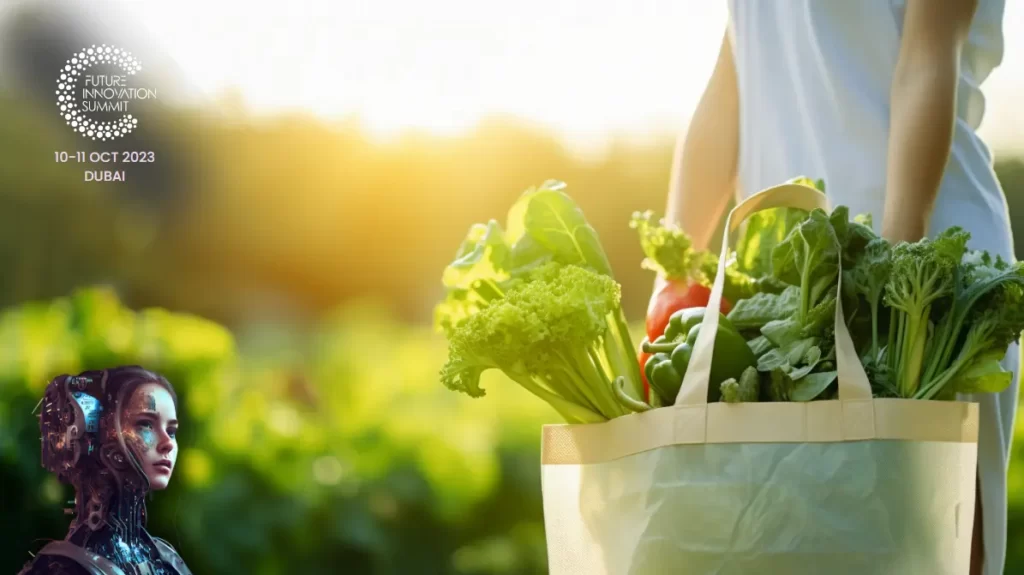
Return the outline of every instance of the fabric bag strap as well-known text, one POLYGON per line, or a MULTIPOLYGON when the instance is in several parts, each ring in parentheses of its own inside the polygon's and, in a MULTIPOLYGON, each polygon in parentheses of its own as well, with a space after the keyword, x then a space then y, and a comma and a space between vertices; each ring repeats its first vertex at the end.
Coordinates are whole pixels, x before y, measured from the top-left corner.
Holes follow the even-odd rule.
MULTIPOLYGON (((830 208, 827 196, 816 189, 802 184, 788 183, 768 188, 751 196, 734 207, 727 217, 717 272, 706 309, 719 310, 725 282, 725 271, 729 253, 730 238, 742 222, 751 215, 759 211, 772 208, 796 208, 808 211, 819 208, 828 212, 830 208)), ((843 401, 872 400, 870 384, 847 328, 842 309, 841 286, 842 270, 840 261, 839 278, 835 315, 835 334, 836 360, 839 384, 839 399, 843 401)), ((689 364, 674 405, 706 405, 707 401, 713 353, 713 345, 719 322, 719 313, 705 313, 689 364)))

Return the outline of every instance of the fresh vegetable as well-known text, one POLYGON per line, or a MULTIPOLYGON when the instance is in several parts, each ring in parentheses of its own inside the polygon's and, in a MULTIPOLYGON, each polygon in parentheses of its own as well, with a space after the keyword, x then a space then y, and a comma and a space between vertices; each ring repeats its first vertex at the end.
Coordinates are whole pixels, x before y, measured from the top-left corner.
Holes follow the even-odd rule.
MULTIPOLYGON (((772 252, 775 246, 783 241, 792 229, 807 218, 808 212, 797 208, 771 208, 756 212, 748 217, 744 225, 744 231, 736 245, 736 270, 760 281, 771 278, 772 252)), ((785 182, 803 185, 825 193, 825 184, 823 180, 812 181, 809 177, 800 176, 785 182)))
POLYGON ((797 313, 800 300, 800 290, 798 286, 788 286, 780 293, 758 293, 747 299, 739 300, 727 316, 732 325, 738 330, 744 330, 757 329, 772 321, 793 317, 797 313))
POLYGON ((795 382, 783 369, 774 369, 770 374, 769 397, 771 401, 810 401, 819 397, 836 379, 837 371, 825 371, 808 375, 795 382))
POLYGON ((620 376, 615 379, 614 386, 614 390, 621 405, 635 412, 642 412, 651 410, 652 406, 646 403, 635 399, 628 395, 625 389, 625 379, 620 376))
MULTIPOLYGON (((766 374, 775 373, 777 392, 768 396, 790 398, 790 388, 797 385, 801 391, 794 396, 802 399, 820 386, 799 383, 805 378, 821 370, 822 363, 834 358, 832 331, 842 245, 859 245, 863 233, 859 224, 848 222, 846 208, 839 208, 830 216, 820 209, 809 212, 804 220, 791 226, 785 238, 772 249, 771 273, 785 288, 777 292, 763 292, 739 301, 727 317, 738 330, 751 336, 748 347, 756 358, 757 369, 766 374), (841 230, 842 240, 836 231, 841 230)), ((812 378, 815 384, 826 378, 835 379, 835 373, 824 372, 824 376, 812 378)))
POLYGON ((760 379, 758 371, 753 367, 748 367, 743 372, 738 381, 734 378, 730 378, 722 382, 720 386, 721 390, 721 397, 723 402, 733 403, 744 402, 757 402, 760 394, 760 379))
POLYGON ((772 255, 773 275, 790 285, 799 286, 800 290, 795 320, 802 326, 808 325, 814 313, 835 298, 834 290, 839 268, 839 247, 834 228, 827 214, 821 210, 813 210, 807 219, 791 232, 783 242, 774 248, 772 255))
MULTIPOLYGON (((707 275, 708 264, 715 266, 717 262, 711 254, 693 249, 691 239, 682 229, 657 218, 651 210, 643 212, 635 212, 630 221, 630 227, 637 230, 645 258, 641 261, 641 267, 657 272, 667 282, 653 297, 648 309, 646 321, 646 331, 648 338, 652 341, 664 332, 672 314, 678 310, 693 307, 706 306, 710 293, 710 279, 707 275)), ((723 297, 721 305, 722 313, 727 313, 732 305, 723 297)))
POLYGON ((684 342, 678 345, 670 354, 670 359, 677 372, 681 374, 685 374, 691 358, 693 349, 693 343, 684 342))
POLYGON ((669 353, 662 352, 651 354, 644 366, 644 372, 646 377, 649 382, 653 379, 653 368, 662 362, 670 359, 669 353))
MULTIPOLYGON (((671 341, 676 340, 688 334, 694 325, 700 324, 703 320, 706 307, 700 306, 682 309, 673 313, 664 332, 665 338, 671 341)), ((720 314, 720 326, 723 319, 730 329, 733 329, 724 315, 720 314)))
POLYGON ((653 392, 657 394, 666 405, 673 404, 681 386, 683 375, 676 367, 672 360, 670 355, 666 354, 656 354, 657 361, 653 364, 651 372, 652 376, 650 381, 653 392))
POLYGON ((1003 390, 1010 382, 994 368, 1010 343, 1018 338, 1024 323, 1024 266, 1019 263, 1011 265, 999 259, 993 262, 988 254, 981 252, 967 252, 965 247, 970 235, 954 227, 931 242, 923 240, 914 244, 900 244, 893 249, 893 271, 886 289, 886 302, 891 306, 894 329, 890 329, 888 362, 894 388, 900 396, 926 399, 992 389, 1003 390), (932 279, 936 267, 948 275, 942 279, 932 279), (989 375, 982 381, 977 378, 982 374, 989 375), (925 320, 929 322, 924 329, 920 323, 925 320))
POLYGON ((892 272, 886 287, 886 302, 892 310, 893 319, 889 337, 889 363, 897 390, 902 397, 911 397, 917 392, 925 361, 925 352, 932 305, 940 300, 951 297, 954 289, 955 271, 966 249, 967 233, 955 228, 942 233, 934 242, 927 240, 897 245, 893 252, 892 272))
MULTIPOLYGON (((651 364, 652 388, 666 405, 673 405, 690 361, 694 345, 699 334, 705 308, 693 308, 679 311, 674 318, 675 323, 669 325, 674 329, 657 340, 644 346, 644 350, 655 353, 655 357, 662 356, 657 363, 651 364), (659 373, 658 368, 670 364, 671 368, 663 367, 659 373), (669 339, 669 333, 675 335, 674 339, 669 339)), ((718 330, 715 338, 710 377, 709 401, 717 401, 719 396, 719 383, 729 378, 739 378, 744 370, 756 364, 756 358, 744 339, 734 328, 725 316, 720 315, 718 330)))
MULTIPOLYGON (((646 325, 647 334, 649 338, 655 338, 659 335, 664 333, 669 323, 672 314, 681 309, 706 306, 710 295, 710 289, 702 284, 681 282, 670 280, 655 296, 652 300, 648 310, 646 325)), ((723 311, 728 311, 729 307, 728 302, 723 302, 722 307, 723 311)))
POLYGON ((867 352, 867 356, 873 359, 877 358, 880 350, 879 343, 880 339, 879 310, 883 303, 882 298, 892 265, 891 248, 886 240, 879 238, 875 238, 866 244, 866 250, 862 257, 856 260, 852 268, 844 271, 843 278, 845 288, 855 294, 863 297, 866 301, 870 310, 871 330, 871 346, 867 352))
MULTIPOLYGON (((931 239, 891 245, 872 230, 870 217, 852 217, 841 205, 831 212, 786 210, 754 215, 742 236, 740 253, 728 263, 709 380, 709 402, 806 401, 837 398, 834 314, 841 297, 847 325, 876 396, 943 400, 961 393, 989 393, 1004 390, 1014 377, 1000 363, 1008 346, 1024 329, 1024 263, 1011 263, 968 248, 969 234, 954 227, 931 239)), ((558 181, 525 191, 509 211, 505 229, 496 221, 473 225, 442 278, 447 294, 434 310, 436 328, 447 336, 450 350, 440 378, 450 388, 477 397, 485 394, 479 383, 484 370, 496 369, 550 404, 570 423, 593 423, 673 404, 692 359, 718 260, 705 252, 696 252, 682 231, 654 220, 650 212, 634 214, 630 225, 638 230, 646 257, 642 266, 676 280, 655 298, 646 322, 647 334, 639 350, 633 346, 621 304, 621 294, 597 235, 558 181)))
POLYGON ((615 280, 596 233, 559 182, 551 181, 523 193, 508 214, 506 231, 496 221, 474 225, 441 279, 448 294, 435 309, 435 326, 446 334, 449 345, 448 360, 440 372, 443 384, 477 398, 485 394, 479 383, 482 372, 495 368, 553 406, 569 423, 601 422, 636 410, 620 394, 642 403, 644 399, 638 357, 620 303, 620 286, 615 280))

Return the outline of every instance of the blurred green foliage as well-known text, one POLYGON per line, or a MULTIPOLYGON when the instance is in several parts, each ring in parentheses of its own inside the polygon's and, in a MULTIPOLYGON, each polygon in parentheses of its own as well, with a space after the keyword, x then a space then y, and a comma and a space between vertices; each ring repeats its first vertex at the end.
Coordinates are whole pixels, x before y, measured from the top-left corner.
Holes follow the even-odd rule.
POLYGON ((490 377, 487 402, 448 392, 436 382, 446 343, 428 329, 402 325, 377 305, 359 303, 337 310, 304 336, 302 348, 240 356, 233 337, 223 326, 192 316, 156 309, 128 310, 110 289, 93 288, 49 301, 27 303, 0 313, 0 467, 4 485, 0 571, 13 572, 39 545, 38 538, 62 538, 68 524, 60 503, 73 495, 39 467, 38 422, 31 412, 50 376, 136 362, 166 374, 176 386, 180 403, 180 459, 171 487, 152 498, 150 528, 175 543, 196 573, 337 573, 341 564, 351 573, 523 574, 543 572, 545 559, 539 487, 539 425, 556 420, 547 407, 516 387, 490 377))

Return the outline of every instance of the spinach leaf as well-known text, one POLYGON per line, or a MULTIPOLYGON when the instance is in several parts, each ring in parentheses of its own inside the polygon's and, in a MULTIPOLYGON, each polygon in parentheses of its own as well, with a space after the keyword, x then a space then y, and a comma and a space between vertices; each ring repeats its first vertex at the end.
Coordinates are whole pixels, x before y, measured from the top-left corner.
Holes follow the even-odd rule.
POLYGON ((746 299, 738 300, 727 316, 732 325, 739 330, 755 328, 762 326, 773 320, 779 320, 791 317, 797 312, 800 299, 799 288, 795 286, 789 286, 779 294, 765 293, 757 293, 746 299))
POLYGON ((789 397, 791 401, 810 401, 816 398, 826 390, 837 377, 837 371, 815 373, 808 375, 799 381, 794 383, 789 393, 789 397))
POLYGON ((565 183, 549 180, 539 187, 529 189, 523 193, 510 210, 507 225, 510 241, 517 242, 526 235, 553 255, 553 259, 559 263, 587 266, 601 274, 613 277, 611 266, 599 240, 596 230, 589 224, 580 208, 571 197, 564 193, 565 183))

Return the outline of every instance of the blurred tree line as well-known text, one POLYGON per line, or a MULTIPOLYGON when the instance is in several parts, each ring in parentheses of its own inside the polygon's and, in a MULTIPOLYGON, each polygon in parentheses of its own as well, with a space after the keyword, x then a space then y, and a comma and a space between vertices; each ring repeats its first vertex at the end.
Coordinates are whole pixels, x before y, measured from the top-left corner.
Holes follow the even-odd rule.
MULTIPOLYGON (((127 166, 126 184, 83 182, 84 164, 55 162, 54 151, 138 149, 130 137, 103 145, 76 138, 46 110, 9 96, 0 99, 0 489, 0 572, 15 572, 46 539, 63 537, 68 519, 61 510, 70 493, 39 467, 38 426, 31 413, 49 377, 134 362, 168 374, 182 401, 181 455, 171 488, 151 500, 151 530, 176 546, 196 573, 534 574, 546 572, 539 474, 539 426, 558 418, 543 404, 495 374, 484 382, 489 396, 476 401, 441 388, 436 375, 445 358, 445 342, 429 328, 431 308, 441 295, 440 275, 471 223, 501 217, 523 189, 553 177, 563 180, 599 233, 623 289, 625 313, 640 326, 653 278, 638 266, 643 254, 627 221, 634 210, 663 210, 673 142, 643 146, 618 142, 596 159, 576 156, 547 133, 510 120, 494 119, 466 135, 446 139, 413 133, 391 143, 374 142, 356 122, 329 123, 302 116, 253 119, 239 111, 181 110, 147 115, 145 129, 181 170, 177 186, 156 203, 148 190, 152 178, 132 178, 146 167, 127 166)), ((1024 443, 1018 442, 1011 472, 1009 573, 1024 569, 1024 443)), ((1016 229, 1024 229, 1024 163, 1011 158, 997 163, 1016 229)))

